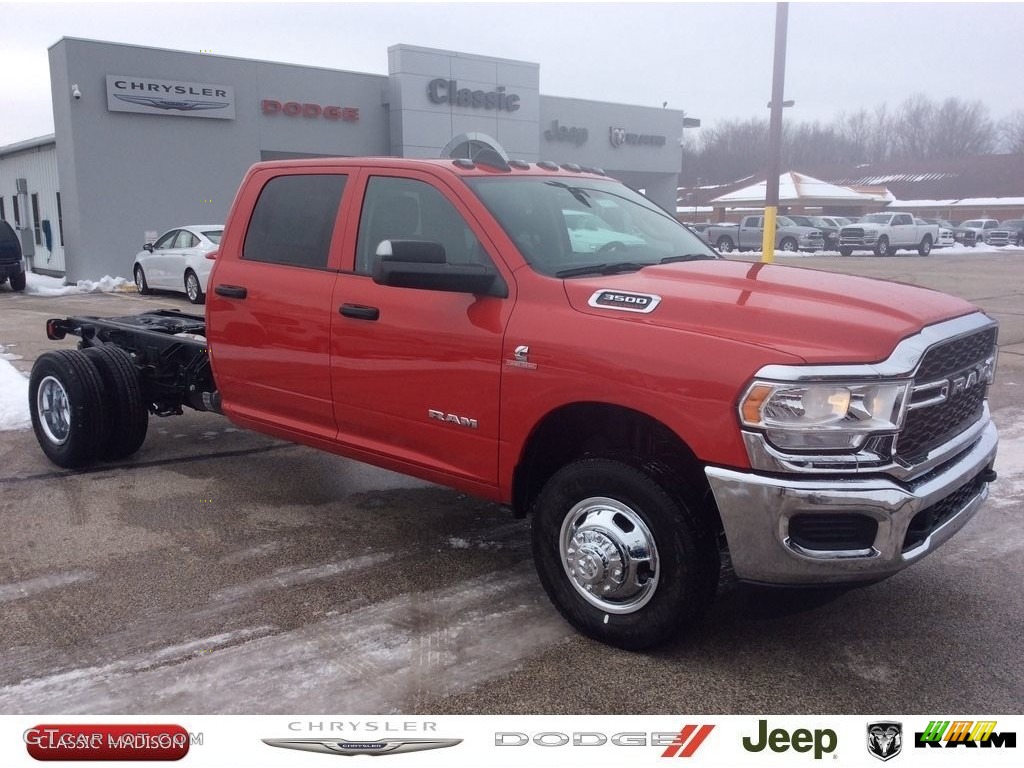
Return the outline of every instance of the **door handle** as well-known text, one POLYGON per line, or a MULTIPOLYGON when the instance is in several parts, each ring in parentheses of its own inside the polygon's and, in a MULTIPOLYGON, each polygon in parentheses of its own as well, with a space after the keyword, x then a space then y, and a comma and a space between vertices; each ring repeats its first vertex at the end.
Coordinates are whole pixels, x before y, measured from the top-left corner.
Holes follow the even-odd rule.
POLYGON ((380 313, 379 308, 352 304, 343 304, 339 309, 340 314, 347 317, 358 319, 375 321, 379 319, 380 313))
POLYGON ((220 296, 228 298, 243 299, 247 298, 247 290, 245 287, 221 284, 215 287, 215 293, 220 296))

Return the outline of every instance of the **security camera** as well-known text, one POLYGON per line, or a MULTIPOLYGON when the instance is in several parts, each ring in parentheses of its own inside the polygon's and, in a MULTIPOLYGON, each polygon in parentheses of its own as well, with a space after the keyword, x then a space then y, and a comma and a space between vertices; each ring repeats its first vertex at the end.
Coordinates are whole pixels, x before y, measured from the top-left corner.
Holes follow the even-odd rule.
POLYGON ((72 88, 72 95, 76 100, 80 100, 82 95, 78 85, 73 83, 72 88))

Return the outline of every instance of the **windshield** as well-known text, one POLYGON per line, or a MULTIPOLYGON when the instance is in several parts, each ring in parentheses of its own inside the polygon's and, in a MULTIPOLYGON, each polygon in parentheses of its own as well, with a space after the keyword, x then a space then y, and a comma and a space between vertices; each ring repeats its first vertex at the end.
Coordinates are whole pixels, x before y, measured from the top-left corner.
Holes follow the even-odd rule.
POLYGON ((891 218, 891 214, 877 213, 873 214, 869 214, 861 218, 861 223, 872 223, 887 224, 891 218))
POLYGON ((798 226, 793 220, 785 216, 777 216, 776 221, 777 225, 782 226, 798 226))
POLYGON ((983 222, 980 220, 969 220, 964 222, 961 226, 968 228, 982 228, 983 222))
POLYGON ((201 233, 214 244, 219 244, 220 242, 223 230, 221 228, 216 230, 205 230, 201 233))
POLYGON ((542 274, 564 277, 594 273, 608 274, 638 269, 667 261, 720 258, 697 235, 640 194, 615 181, 584 178, 576 179, 531 177, 467 178, 467 183, 479 197, 533 268, 542 274))

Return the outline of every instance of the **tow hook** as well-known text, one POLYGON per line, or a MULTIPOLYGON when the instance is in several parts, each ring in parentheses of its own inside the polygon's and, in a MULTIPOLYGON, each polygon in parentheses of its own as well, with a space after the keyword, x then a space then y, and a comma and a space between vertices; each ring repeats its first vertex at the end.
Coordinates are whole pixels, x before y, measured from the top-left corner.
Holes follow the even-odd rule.
POLYGON ((980 480, 985 483, 990 483, 994 482, 997 478, 997 474, 992 468, 986 468, 980 475, 980 480))

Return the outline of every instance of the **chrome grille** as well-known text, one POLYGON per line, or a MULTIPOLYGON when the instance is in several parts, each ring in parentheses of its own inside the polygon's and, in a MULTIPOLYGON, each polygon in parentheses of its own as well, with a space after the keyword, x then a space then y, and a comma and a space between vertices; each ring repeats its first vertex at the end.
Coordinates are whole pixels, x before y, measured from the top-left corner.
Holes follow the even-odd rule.
MULTIPOLYGON (((982 417, 987 387, 983 382, 979 385, 959 390, 951 385, 945 388, 946 396, 941 402, 909 410, 903 427, 896 440, 896 454, 903 461, 912 466, 926 460, 928 452, 951 440, 982 417)), ((940 382, 947 378, 967 371, 991 358, 995 354, 996 328, 990 328, 971 335, 935 345, 924 355, 915 377, 915 385, 919 387, 940 382)))

